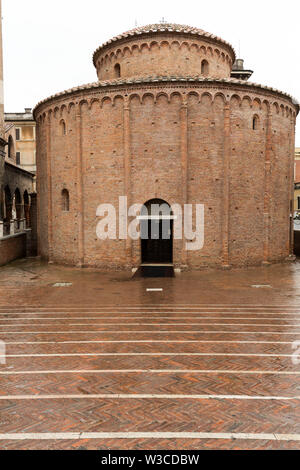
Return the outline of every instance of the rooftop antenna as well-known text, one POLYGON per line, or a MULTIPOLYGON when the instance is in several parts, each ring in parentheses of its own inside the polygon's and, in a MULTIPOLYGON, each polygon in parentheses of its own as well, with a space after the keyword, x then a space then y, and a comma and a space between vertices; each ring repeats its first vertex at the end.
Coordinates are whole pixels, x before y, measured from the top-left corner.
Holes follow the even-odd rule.
POLYGON ((163 16, 161 20, 160 19, 160 24, 167 24, 167 22, 163 16))

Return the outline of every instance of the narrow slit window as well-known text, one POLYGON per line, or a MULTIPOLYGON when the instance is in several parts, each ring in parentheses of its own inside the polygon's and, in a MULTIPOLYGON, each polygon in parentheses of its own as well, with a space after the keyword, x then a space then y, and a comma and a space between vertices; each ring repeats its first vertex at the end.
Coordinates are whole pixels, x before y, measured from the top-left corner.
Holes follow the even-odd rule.
POLYGON ((69 191, 67 189, 63 189, 62 192, 62 210, 65 212, 69 212, 70 208, 70 204, 69 191))
POLYGON ((60 124, 61 124, 61 133, 63 136, 66 135, 67 131, 66 133, 66 124, 64 120, 62 120, 60 124))
POLYGON ((253 130, 257 130, 259 125, 259 120, 258 116, 254 116, 253 118, 252 127, 253 130))

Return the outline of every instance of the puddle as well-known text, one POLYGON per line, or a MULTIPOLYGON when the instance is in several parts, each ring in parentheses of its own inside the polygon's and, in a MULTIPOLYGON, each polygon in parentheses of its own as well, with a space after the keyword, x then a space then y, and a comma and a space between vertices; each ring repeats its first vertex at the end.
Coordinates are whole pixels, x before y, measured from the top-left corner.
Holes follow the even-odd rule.
POLYGON ((174 269, 173 266, 165 266, 157 265, 159 266, 152 265, 150 266, 140 266, 139 268, 133 276, 133 279, 140 278, 152 278, 159 277, 157 278, 169 277, 167 278, 175 277, 174 269))
POLYGON ((70 287, 74 284, 70 283, 56 283, 51 286, 53 287, 70 287))
POLYGON ((250 287, 255 288, 268 288, 272 289, 272 286, 270 285, 253 285, 250 287))

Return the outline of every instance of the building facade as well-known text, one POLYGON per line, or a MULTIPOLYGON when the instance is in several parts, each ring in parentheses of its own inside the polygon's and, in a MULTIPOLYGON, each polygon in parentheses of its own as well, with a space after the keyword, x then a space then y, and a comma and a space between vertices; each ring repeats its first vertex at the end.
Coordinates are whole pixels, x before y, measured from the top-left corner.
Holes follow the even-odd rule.
POLYGON ((25 108, 25 112, 11 113, 5 113, 5 137, 7 141, 11 138, 11 150, 8 146, 6 154, 15 161, 17 165, 23 169, 35 174, 36 174, 36 125, 33 117, 31 108, 25 108))
MULTIPOLYGON (((35 219, 36 195, 34 191, 34 187, 35 175, 20 165, 17 147, 17 135, 13 123, 5 124, 4 117, 3 74, 2 33, 2 6, 0 1, 0 266, 19 257, 25 256, 27 254, 36 254, 35 241, 36 243, 36 234, 30 230, 31 220, 35 219)), ((34 128, 34 122, 30 125, 34 128)))
POLYGON ((4 133, 4 98, 3 75, 3 58, 2 35, 2 1, 0 0, 0 192, 2 188, 2 183, 4 176, 4 170, 5 149, 6 143, 4 133))
POLYGON ((24 113, 5 113, 4 130, 4 140, 5 142, 3 164, 3 171, 1 181, 0 208, 0 236, 7 236, 16 234, 31 226, 30 213, 31 197, 35 198, 36 188, 35 141, 35 123, 30 109, 26 109, 24 113))
POLYGON ((285 93, 247 81, 247 71, 238 79, 232 77, 232 70, 237 58, 231 45, 217 37, 195 28, 171 24, 158 24, 135 29, 112 39, 97 49, 93 58, 99 81, 57 94, 38 104, 34 111, 37 127, 37 163, 38 185, 39 251, 42 257, 55 262, 81 266, 93 266, 112 269, 137 267, 146 259, 149 263, 154 253, 147 244, 130 238, 101 240, 96 236, 98 204, 110 203, 115 207, 118 216, 119 196, 126 196, 129 205, 157 200, 170 204, 204 204, 204 246, 196 251, 186 251, 186 240, 175 239, 173 232, 167 247, 162 239, 156 241, 157 250, 154 262, 166 262, 166 255, 176 268, 201 269, 207 267, 223 267, 256 265, 290 259, 293 252, 291 209, 293 205, 295 120, 299 110, 298 104, 285 93))

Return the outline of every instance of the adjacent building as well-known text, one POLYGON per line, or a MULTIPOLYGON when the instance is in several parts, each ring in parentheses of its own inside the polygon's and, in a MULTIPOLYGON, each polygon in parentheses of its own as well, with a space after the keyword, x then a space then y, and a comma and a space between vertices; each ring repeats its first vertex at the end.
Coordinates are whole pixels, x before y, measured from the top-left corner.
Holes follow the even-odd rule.
POLYGON ((31 108, 25 108, 25 112, 9 113, 5 113, 5 136, 7 141, 11 140, 11 149, 8 145, 7 154, 8 158, 14 158, 17 165, 23 169, 35 174, 36 174, 36 125, 33 117, 31 108))
MULTIPOLYGON (((4 170, 5 149, 6 143, 4 133, 4 98, 3 75, 3 59, 2 36, 2 4, 0 0, 0 190, 2 194, 2 184, 4 176, 4 170)), ((0 197, 0 210, 1 208, 1 195, 0 197)), ((1 219, 1 212, 0 214, 0 221, 1 219)))
POLYGON ((23 230, 31 226, 30 217, 30 211, 31 195, 35 195, 36 190, 35 139, 35 123, 30 109, 25 109, 25 113, 8 113, 4 114, 4 136, 5 144, 4 148, 3 171, 1 184, 0 207, 0 235, 7 236, 23 230))
POLYGON ((30 111, 19 114, 7 115, 8 122, 5 123, 4 114, 3 83, 2 25, 2 6, 0 1, 0 266, 14 259, 30 254, 35 254, 36 234, 36 205, 35 182, 35 156, 34 152, 35 144, 35 126, 30 111), (34 230, 29 229, 34 224, 34 230))

